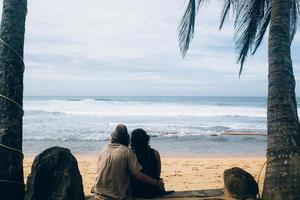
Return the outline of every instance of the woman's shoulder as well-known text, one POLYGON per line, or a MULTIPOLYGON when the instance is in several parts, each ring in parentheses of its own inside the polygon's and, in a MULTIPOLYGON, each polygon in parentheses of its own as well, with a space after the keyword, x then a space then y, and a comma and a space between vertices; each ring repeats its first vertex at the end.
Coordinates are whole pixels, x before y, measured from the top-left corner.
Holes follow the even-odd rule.
POLYGON ((160 156, 159 152, 155 149, 150 147, 149 150, 154 156, 158 159, 160 156))
POLYGON ((158 150, 155 149, 151 147, 149 147, 149 150, 155 153, 155 154, 159 154, 158 150))

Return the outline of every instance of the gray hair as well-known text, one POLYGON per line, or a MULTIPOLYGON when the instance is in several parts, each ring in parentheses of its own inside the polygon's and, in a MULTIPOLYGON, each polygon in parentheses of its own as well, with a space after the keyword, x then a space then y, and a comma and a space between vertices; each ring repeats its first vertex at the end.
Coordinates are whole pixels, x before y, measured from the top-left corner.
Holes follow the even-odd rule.
POLYGON ((130 137, 128 133, 127 127, 123 124, 118 124, 115 129, 111 135, 111 141, 112 143, 116 143, 121 144, 127 146, 129 145, 129 137, 130 137))

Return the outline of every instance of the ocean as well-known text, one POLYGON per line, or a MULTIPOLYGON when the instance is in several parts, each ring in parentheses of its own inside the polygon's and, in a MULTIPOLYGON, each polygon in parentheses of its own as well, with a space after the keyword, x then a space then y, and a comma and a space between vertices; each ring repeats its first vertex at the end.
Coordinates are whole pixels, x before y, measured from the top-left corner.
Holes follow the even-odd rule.
POLYGON ((159 150, 162 154, 187 155, 264 155, 266 147, 266 98, 262 97, 75 97, 57 97, 24 97, 24 114, 23 136, 24 142, 23 151, 28 154, 35 154, 51 146, 62 146, 70 148, 73 153, 95 153, 109 140, 111 132, 118 123, 124 123, 130 131, 136 128, 143 128, 151 137, 151 145, 159 150), (229 133, 252 133, 248 135, 226 135, 229 133))

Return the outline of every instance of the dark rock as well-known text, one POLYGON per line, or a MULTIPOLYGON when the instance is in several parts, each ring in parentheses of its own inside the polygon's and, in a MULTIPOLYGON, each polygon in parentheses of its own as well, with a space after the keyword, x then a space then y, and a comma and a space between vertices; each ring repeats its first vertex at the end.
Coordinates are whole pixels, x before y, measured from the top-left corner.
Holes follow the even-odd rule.
POLYGON ((257 199, 257 195, 259 194, 259 190, 258 185, 252 175, 240 168, 236 167, 230 169, 228 169, 224 171, 224 177, 225 187, 226 189, 230 194, 233 198, 244 200, 245 199, 257 199))
POLYGON ((72 154, 69 149, 58 147, 52 147, 47 149, 37 156, 35 158, 27 182, 25 196, 25 200, 84 200, 84 195, 82 182, 82 178, 79 171, 78 166, 76 159, 72 154))

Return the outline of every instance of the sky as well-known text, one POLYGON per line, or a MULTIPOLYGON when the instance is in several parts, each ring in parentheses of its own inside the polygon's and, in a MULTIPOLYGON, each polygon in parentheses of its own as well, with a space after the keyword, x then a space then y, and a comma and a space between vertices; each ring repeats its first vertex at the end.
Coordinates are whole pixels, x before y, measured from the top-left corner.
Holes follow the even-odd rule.
MULTIPOLYGON (((237 56, 233 39, 232 23, 229 21, 221 31, 218 30, 222 1, 211 0, 200 8, 197 18, 195 35, 187 56, 183 59, 179 51, 178 44, 177 28, 181 17, 186 7, 187 0, 62 0, 29 0, 26 27, 25 54, 24 96, 53 95, 84 96, 209 96, 267 96, 267 42, 266 38, 255 56, 247 58, 243 73, 239 80, 238 76, 239 66, 236 62, 237 56)), ((292 51, 295 76, 298 83, 300 76, 300 60, 297 56, 300 52, 300 32, 293 41, 292 51)), ((296 92, 300 92, 297 86, 296 92)), ((1 5, 4 0, 0 0, 1 5)))

